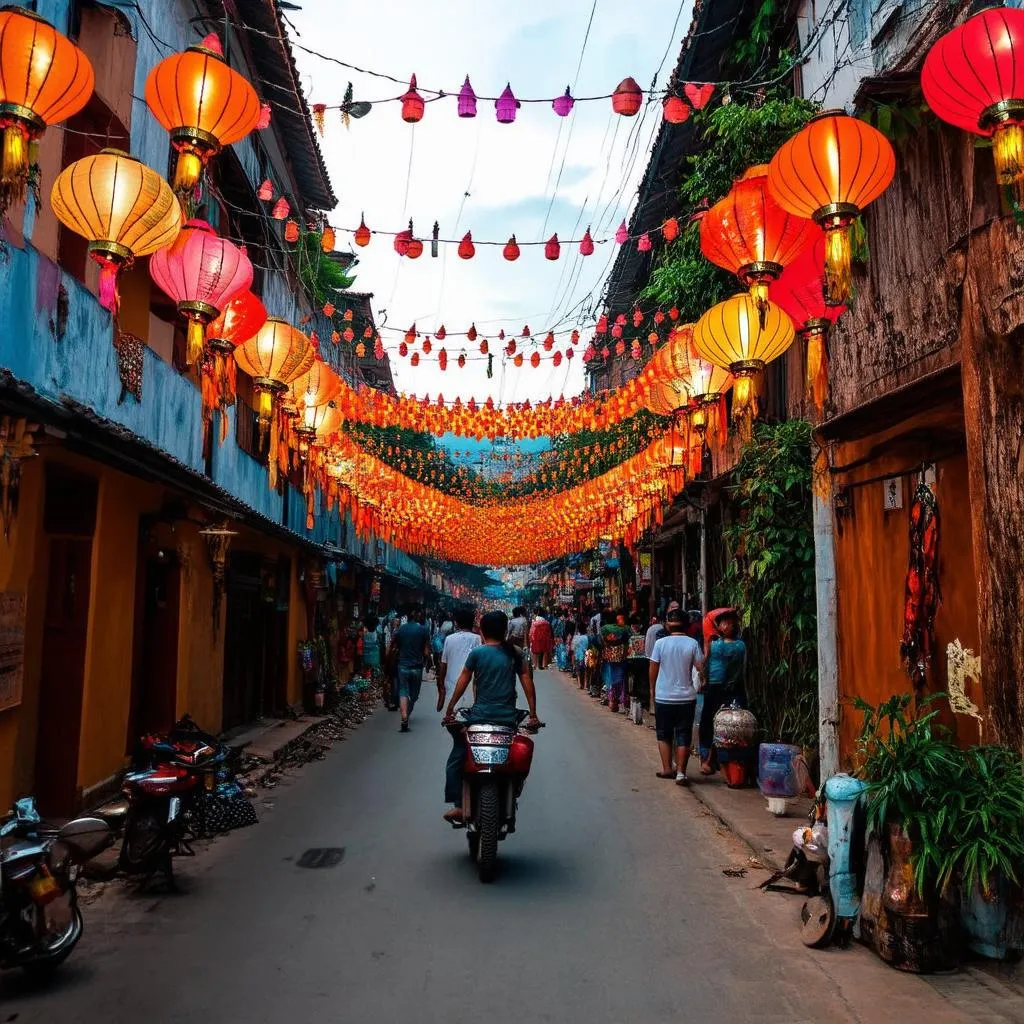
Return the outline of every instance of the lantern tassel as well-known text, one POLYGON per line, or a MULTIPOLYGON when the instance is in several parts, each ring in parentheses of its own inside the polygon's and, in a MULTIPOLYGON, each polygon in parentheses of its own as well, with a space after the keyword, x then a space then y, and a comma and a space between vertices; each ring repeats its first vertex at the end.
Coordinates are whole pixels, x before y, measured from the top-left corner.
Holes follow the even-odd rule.
POLYGON ((98 296, 101 305, 116 317, 119 309, 118 277, 119 265, 112 261, 94 254, 93 257, 100 266, 98 286, 98 296))
POLYGON ((824 292, 826 304, 832 306, 849 304, 853 291, 852 268, 852 246, 849 223, 845 222, 826 228, 826 258, 824 292))
POLYGON ((276 490, 278 479, 278 459, 277 454, 279 442, 279 418, 276 414, 276 410, 272 410, 269 418, 270 436, 268 458, 268 477, 271 490, 276 490))
POLYGON ((13 203, 24 200, 29 171, 29 164, 27 152, 27 138, 21 126, 15 123, 3 126, 2 157, 0 164, 0 203, 4 212, 13 203))
POLYGON ((996 126, 993 135, 993 155, 998 182, 1003 188, 1006 200, 1018 223, 1024 219, 1024 126, 1014 121, 1007 121, 996 126))
POLYGON ((180 195, 186 195, 194 190, 200 179, 203 166, 200 156, 190 149, 181 149, 178 154, 175 167, 175 173, 173 183, 173 190, 180 195))
POLYGON ((752 435, 752 424, 758 413, 758 407, 756 383, 752 376, 743 375, 737 377, 733 388, 732 417, 738 429, 743 440, 748 440, 752 435))
POLYGON ((806 386, 819 418, 823 415, 825 401, 828 394, 828 355, 825 334, 820 329, 808 332, 807 341, 806 386))
POLYGON ((197 363, 202 357, 205 338, 205 331, 203 323, 199 319, 190 318, 187 323, 185 360, 187 367, 197 363))

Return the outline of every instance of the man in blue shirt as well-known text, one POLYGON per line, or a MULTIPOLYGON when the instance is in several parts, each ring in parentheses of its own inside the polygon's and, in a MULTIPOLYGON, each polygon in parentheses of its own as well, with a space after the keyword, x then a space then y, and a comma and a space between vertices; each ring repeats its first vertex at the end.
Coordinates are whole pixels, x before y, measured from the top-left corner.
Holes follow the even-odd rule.
POLYGON ((401 721, 400 732, 407 732, 409 728, 409 719, 420 692, 424 667, 430 655, 430 632, 424 624, 424 613, 422 608, 417 607, 410 612, 409 620, 398 629, 392 641, 389 657, 393 659, 397 656, 397 678, 401 721))

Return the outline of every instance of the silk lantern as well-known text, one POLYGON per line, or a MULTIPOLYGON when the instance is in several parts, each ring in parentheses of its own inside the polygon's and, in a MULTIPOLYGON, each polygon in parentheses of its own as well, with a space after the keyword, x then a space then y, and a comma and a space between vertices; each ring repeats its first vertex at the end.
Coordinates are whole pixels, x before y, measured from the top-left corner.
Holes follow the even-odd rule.
POLYGON ((593 240, 588 227, 585 231, 579 245, 579 251, 582 256, 588 256, 593 254, 595 247, 593 240))
POLYGON ((545 244, 545 258, 552 261, 558 260, 560 255, 560 244, 556 232, 545 244))
POLYGON ((425 103, 422 96, 418 93, 416 75, 412 74, 408 91, 400 98, 402 119, 408 123, 417 123, 422 119, 425 108, 425 103))
POLYGON ((680 97, 672 95, 673 96, 667 96, 663 102, 663 116, 665 121, 674 124, 678 124, 683 123, 689 119, 691 107, 680 97))
POLYGON ((147 255, 171 243, 181 230, 181 212, 171 187, 159 174, 130 155, 114 149, 105 149, 98 154, 73 162, 56 179, 51 194, 51 206, 59 222, 89 241, 88 254, 100 267, 99 298, 102 305, 116 314, 118 307, 117 276, 122 267, 130 265, 137 256, 147 255))
POLYGON ((781 146, 770 162, 768 173, 769 188, 780 206, 789 213, 814 220, 825 230, 826 242, 825 292, 828 303, 839 305, 849 302, 852 292, 852 256, 851 225, 863 209, 886 190, 895 172, 895 156, 892 146, 882 133, 865 122, 839 111, 825 111, 814 118, 797 134, 781 146))
POLYGON ((572 111, 575 101, 571 95, 570 88, 567 86, 564 94, 555 98, 552 102, 552 107, 555 113, 561 117, 566 117, 572 111))
POLYGON ((178 312, 187 322, 186 365, 193 365, 203 354, 206 325, 217 317, 232 297, 250 288, 253 278, 253 267, 245 252, 228 240, 219 237, 207 221, 197 219, 187 222, 171 245, 154 253, 150 261, 150 275, 163 291, 176 303, 178 312))
POLYGON ((477 112, 477 98, 470 82, 468 74, 458 96, 458 116, 461 118, 472 118, 476 116, 477 112))
POLYGON ((219 315, 206 326, 206 335, 210 358, 203 370, 203 405, 206 416, 215 407, 221 410, 220 444, 226 439, 228 422, 222 411, 236 403, 236 365, 232 355, 235 347, 252 337, 266 321, 267 313, 259 298, 248 290, 239 293, 227 301, 219 315))
POLYGON ((741 420, 758 415, 755 377, 763 371, 767 363, 783 354, 793 342, 795 335, 792 320, 778 306, 769 303, 761 307, 749 294, 744 293, 721 302, 705 312, 694 328, 693 340, 696 354, 733 374, 736 379, 733 390, 733 418, 741 420))
POLYGON ((973 134, 991 138, 998 183, 1008 190, 1018 211, 1024 203, 1024 10, 994 6, 975 15, 940 38, 931 48, 924 62, 921 77, 922 90, 928 106, 942 120, 973 134))
POLYGON ((475 254, 475 246, 472 240, 471 232, 467 232, 460 242, 457 250, 459 257, 465 260, 472 259, 475 254))
POLYGON ((357 245, 361 247, 367 246, 371 239, 371 233, 366 224, 364 216, 361 213, 361 218, 360 223, 354 234, 354 240, 357 245))
POLYGON ((496 118, 499 123, 505 124, 514 122, 520 104, 514 95, 508 83, 503 91, 495 102, 496 118))
POLYGON ((185 194, 195 188, 209 159, 225 146, 240 141, 256 128, 260 115, 260 101, 252 85, 241 75, 227 65, 217 34, 211 33, 201 43, 162 60, 151 71, 145 84, 145 100, 152 114, 170 134, 172 145, 178 153, 173 184, 176 193, 185 194))
POLYGON ((520 255, 520 248, 513 233, 503 250, 503 255, 506 260, 511 262, 517 260, 520 255))
POLYGON ((617 87, 612 96, 612 105, 614 112, 623 116, 635 116, 641 108, 643 100, 643 92, 637 82, 631 77, 626 77, 617 87))
POLYGON ((85 54, 66 37, 38 15, 19 8, 0 9, 0 126, 3 130, 2 153, 0 157, 0 217, 6 212, 11 203, 24 199, 29 173, 28 143, 40 139, 48 126, 65 120, 85 107, 94 89, 94 71, 85 54))

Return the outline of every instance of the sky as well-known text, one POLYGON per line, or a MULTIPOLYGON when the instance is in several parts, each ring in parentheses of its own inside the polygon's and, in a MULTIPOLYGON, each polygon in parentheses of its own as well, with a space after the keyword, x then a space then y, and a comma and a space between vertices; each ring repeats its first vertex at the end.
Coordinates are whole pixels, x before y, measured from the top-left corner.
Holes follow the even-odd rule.
MULTIPOLYGON (((523 103, 513 124, 498 124, 493 101, 479 100, 477 118, 458 118, 455 96, 429 103, 418 125, 403 123, 398 102, 376 104, 369 115, 345 128, 337 111, 329 111, 322 146, 339 204, 328 218, 338 230, 337 248, 359 253, 354 290, 373 292, 372 304, 400 393, 507 402, 578 394, 585 385, 582 354, 595 322, 594 311, 615 255, 616 243, 597 244, 595 254, 582 258, 576 245, 563 244, 559 261, 546 261, 542 246, 525 246, 515 264, 502 259, 502 246, 477 245, 475 259, 458 259, 455 246, 440 245, 440 257, 431 259, 429 237, 436 219, 442 238, 506 241, 514 232, 519 242, 580 238, 588 225, 594 239, 610 238, 632 207, 661 118, 660 102, 650 104, 634 119, 613 114, 609 99, 578 103, 568 118, 559 118, 548 103, 523 103), (424 255, 414 261, 397 256, 390 237, 375 236, 365 249, 354 246, 350 232, 363 214, 369 228, 398 232, 413 218, 417 237, 427 240, 424 255), (516 342, 527 356, 521 369, 495 355, 491 380, 477 342, 458 336, 473 324, 499 353, 498 329, 517 339, 528 324, 533 340, 516 342), (551 328, 582 331, 574 358, 555 368, 548 357, 535 370, 528 356, 551 328), (430 335, 444 324, 448 337, 414 367, 396 352, 406 330, 413 324, 430 335), (448 355, 448 370, 440 371, 436 356, 443 343, 448 355), (468 364, 460 369, 455 361, 464 350, 468 364)), ((674 67, 692 16, 692 0, 639 0, 631 5, 605 0, 384 0, 344 4, 334 0, 297 0, 303 9, 286 11, 295 43, 345 62, 407 80, 415 71, 420 86, 457 94, 467 73, 478 96, 497 96, 509 82, 519 98, 554 98, 570 85, 575 96, 607 95, 629 74, 646 89, 655 77, 662 87, 674 67)), ((356 99, 377 100, 400 95, 408 87, 345 68, 295 47, 295 55, 309 103, 339 104, 350 80, 356 99)), ((568 332, 556 340, 563 352, 570 344, 568 332)))

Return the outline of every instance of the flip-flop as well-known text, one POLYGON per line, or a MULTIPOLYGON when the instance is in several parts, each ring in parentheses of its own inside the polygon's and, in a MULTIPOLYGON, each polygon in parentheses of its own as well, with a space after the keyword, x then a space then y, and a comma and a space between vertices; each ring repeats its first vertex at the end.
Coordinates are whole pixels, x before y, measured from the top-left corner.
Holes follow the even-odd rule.
POLYGON ((464 824, 462 809, 454 809, 447 812, 442 816, 444 821, 452 825, 459 825, 464 824))
POLYGON ((675 771, 671 771, 667 772, 658 771, 655 776, 660 779, 675 779, 676 775, 675 771))

